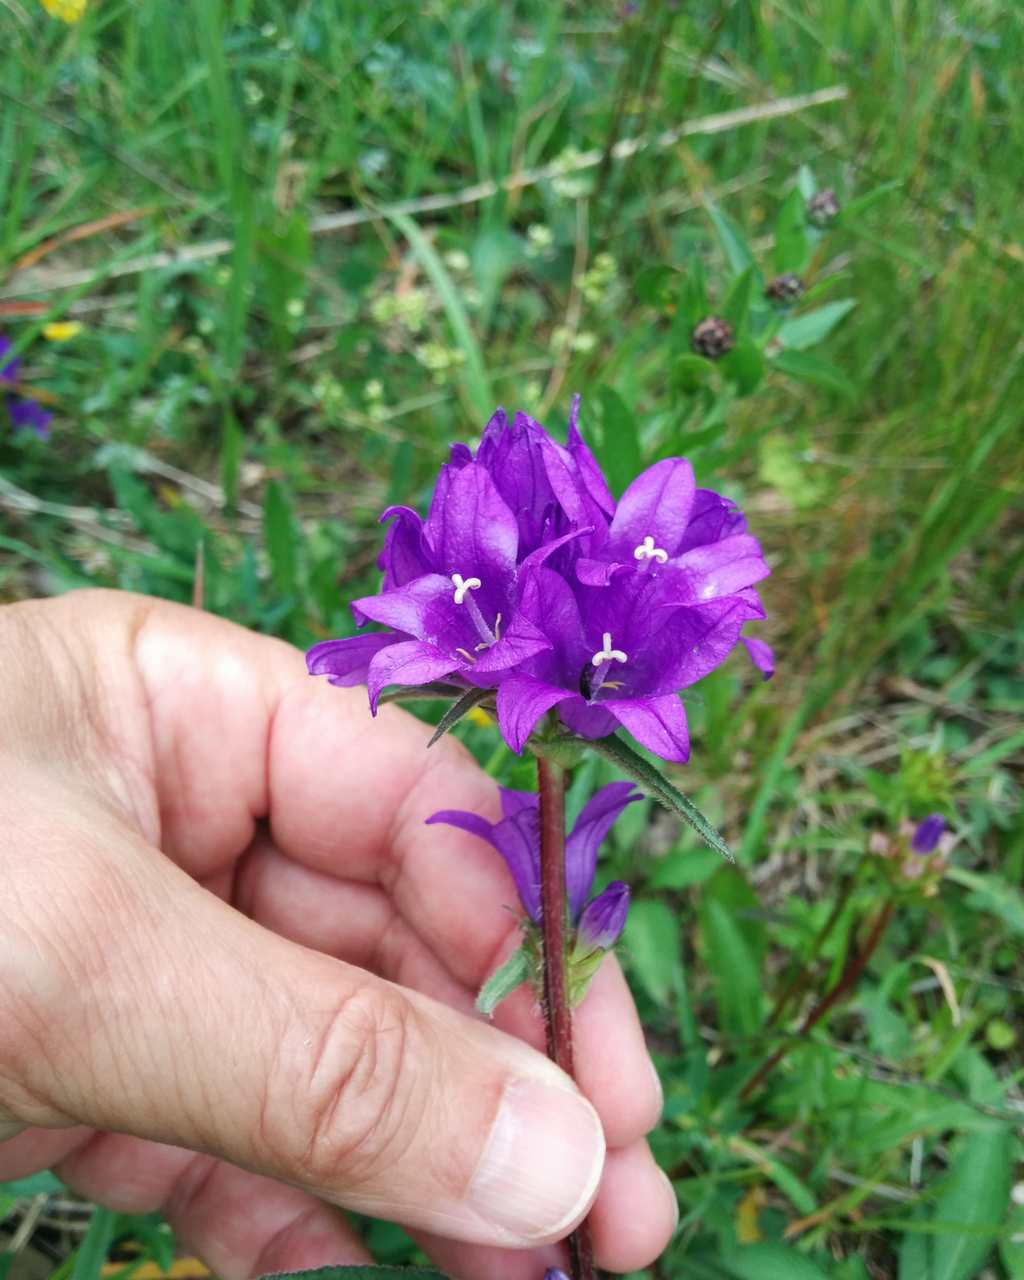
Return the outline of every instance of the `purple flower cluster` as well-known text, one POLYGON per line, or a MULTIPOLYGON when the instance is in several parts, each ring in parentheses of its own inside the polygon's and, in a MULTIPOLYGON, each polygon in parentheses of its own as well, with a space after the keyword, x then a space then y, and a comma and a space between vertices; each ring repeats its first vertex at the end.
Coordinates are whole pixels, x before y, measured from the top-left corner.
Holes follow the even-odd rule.
POLYGON ((686 761, 689 753, 687 722, 679 692, 718 667, 741 640, 765 679, 772 675, 772 654, 766 643, 741 634, 746 623, 766 616, 754 585, 770 572, 758 544, 747 532, 745 518, 726 497, 698 487, 686 458, 662 459, 640 475, 615 503, 599 466, 577 430, 579 396, 573 402, 566 446, 555 442, 538 422, 519 412, 511 421, 500 408, 489 421, 475 455, 459 443, 441 469, 426 520, 408 507, 390 507, 380 519, 390 522, 380 563, 384 576, 381 593, 354 601, 355 619, 388 628, 317 645, 307 653, 308 669, 341 686, 367 683, 372 710, 390 685, 494 688, 499 726, 508 745, 519 753, 540 719, 555 707, 565 726, 584 738, 604 737, 622 726, 648 749, 667 760, 686 761))
MULTIPOLYGON (((42 439, 48 438, 52 415, 33 399, 17 395, 12 391, 8 391, 5 397, 7 410, 14 430, 31 430, 42 439)), ((4 391, 4 383, 13 386, 19 381, 20 360, 16 358, 7 358, 12 347, 11 340, 4 335, 0 335, 0 391, 4 391)))
MULTIPOLYGON (((629 904, 629 886, 615 881, 591 899, 600 843, 627 805, 642 798, 629 782, 615 782, 600 788, 580 813, 565 846, 566 893, 571 923, 575 927, 580 947, 585 951, 605 951, 614 945, 623 931, 629 904)), ((501 788, 502 819, 493 824, 474 812, 446 810, 431 815, 427 823, 444 823, 464 830, 490 843, 504 859, 511 873, 523 908, 535 924, 541 920, 539 797, 534 793, 501 788)))

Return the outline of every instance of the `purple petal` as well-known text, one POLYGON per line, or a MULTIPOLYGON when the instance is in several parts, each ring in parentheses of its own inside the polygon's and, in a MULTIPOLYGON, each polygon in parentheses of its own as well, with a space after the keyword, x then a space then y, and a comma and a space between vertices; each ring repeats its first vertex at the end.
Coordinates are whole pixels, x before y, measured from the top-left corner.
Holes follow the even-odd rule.
POLYGON ((526 808, 537 808, 539 804, 539 796, 534 792, 517 790, 501 787, 500 794, 503 816, 509 817, 526 808))
POLYGON ((579 582, 584 585, 602 587, 609 585, 615 575, 622 572, 631 566, 621 562, 596 560, 582 556, 576 563, 576 575, 579 582))
POLYGON ((697 489, 684 539, 677 549, 676 555, 681 554, 697 546, 713 543, 733 534, 745 532, 747 525, 744 517, 731 501, 712 491, 704 489, 697 489))
POLYGON ((587 704, 582 697, 575 697, 559 705, 559 717, 568 728, 583 738, 594 739, 607 736, 617 729, 617 720, 600 704, 587 704))
POLYGON ((390 684, 415 686, 425 684, 448 675, 457 667, 451 656, 430 644, 412 640, 397 643, 379 651, 370 662, 367 675, 367 686, 372 713, 376 714, 380 693, 390 684))
POLYGON ((513 878, 519 898, 528 915, 536 921, 540 913, 539 866, 539 813, 535 806, 522 808, 493 825, 478 814, 464 811, 439 811, 426 820, 429 824, 444 823, 466 831, 490 843, 503 858, 513 878))
POLYGON ((606 704, 608 709, 637 741, 655 754, 668 761, 685 762, 689 757, 689 741, 685 710, 678 696, 674 693, 656 697, 610 701, 606 704))
POLYGON ((552 1267, 547 1269, 545 1273, 544 1280, 570 1280, 565 1272, 560 1269, 552 1267))
POLYGON ((465 579, 475 575, 491 590, 510 580, 515 569, 518 540, 518 528, 515 517, 503 499, 486 469, 477 463, 472 463, 450 474, 445 501, 439 511, 432 510, 427 523, 427 534, 435 553, 435 568, 446 575, 460 573, 465 579))
POLYGON ((468 614, 454 603, 454 590, 450 580, 437 574, 430 574, 396 589, 356 600, 352 607, 368 619, 452 652, 460 646, 472 649, 478 639, 468 614))
POLYGON ((676 555, 685 535, 695 496, 695 485, 692 467, 688 460, 681 458, 669 458, 654 464, 632 482, 619 501, 611 527, 610 546, 625 559, 648 537, 653 537, 655 547, 663 550, 671 557, 676 555))
POLYGON ((616 508, 615 500, 609 489, 602 471, 594 456, 584 441, 578 429, 578 419, 581 396, 577 392, 572 399, 567 436, 568 448, 582 480, 591 497, 606 515, 612 516, 616 508))
POLYGON ((622 934, 626 921, 630 899, 630 888, 620 880, 612 883, 587 905, 580 918, 578 929, 578 937, 588 948, 606 950, 614 946, 622 934))
POLYGON ((326 675, 330 684, 342 687, 348 687, 366 683, 369 663, 380 650, 396 644, 396 638, 393 634, 373 632, 341 639, 328 640, 313 646, 306 654, 307 669, 310 675, 326 675))
POLYGON ((552 648, 551 640, 527 618, 517 614, 513 618, 508 629, 495 644, 480 653, 471 673, 486 675, 518 665, 535 656, 552 648))
POLYGON ((757 670, 761 672, 764 680, 771 679, 775 672, 774 654, 772 647, 762 640, 752 637, 742 636, 741 640, 746 648, 751 661, 757 670))
POLYGON ((400 587, 417 578, 434 572, 434 565, 424 531, 423 521, 417 512, 407 506, 391 506, 385 510, 379 518, 381 523, 393 521, 387 531, 383 550, 378 562, 384 573, 383 591, 400 587))
POLYGON ((52 420, 53 415, 33 400, 15 397, 11 397, 7 403, 14 430, 31 430, 43 440, 49 437, 49 425, 52 420))
POLYGON ((681 603, 696 603, 734 594, 769 575, 770 571, 757 540, 750 535, 741 534, 730 536, 715 543, 697 547, 672 560, 671 571, 681 583, 686 582, 686 593, 681 592, 681 603))
POLYGON ((543 682, 525 674, 514 674, 499 685, 497 697, 497 713, 500 730, 508 746, 518 754, 522 752, 524 745, 538 721, 551 707, 572 696, 571 692, 543 682))
POLYGON ((752 616, 753 606, 739 594, 705 604, 668 611, 668 619, 653 635, 647 650, 641 655, 644 663, 643 684, 638 686, 650 693, 664 694, 693 684, 723 663, 739 641, 742 627, 752 616))
POLYGON ((930 853, 934 851, 945 831, 946 824, 942 814, 932 813, 920 822, 917 826, 912 839, 911 848, 916 852, 922 854, 930 853))
POLYGON ((642 798, 629 782, 615 782, 607 785, 598 790, 581 811, 566 842, 566 886, 571 916, 574 921, 578 919, 591 889, 596 869, 599 846, 618 817, 629 804, 642 798))
POLYGON ((475 461, 489 467, 495 460, 495 456, 505 434, 508 430, 508 420, 505 410, 499 406, 492 415, 482 434, 475 461))

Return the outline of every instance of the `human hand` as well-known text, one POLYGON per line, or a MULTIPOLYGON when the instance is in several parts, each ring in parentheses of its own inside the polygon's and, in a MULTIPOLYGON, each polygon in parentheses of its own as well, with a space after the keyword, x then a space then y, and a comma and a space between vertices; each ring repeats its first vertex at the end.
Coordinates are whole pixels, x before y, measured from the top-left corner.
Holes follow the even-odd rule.
POLYGON ((392 707, 371 727, 363 690, 336 690, 307 678, 301 653, 207 614, 125 593, 88 592, 0 609, 0 875, 0 1181, 49 1167, 79 1192, 123 1212, 163 1211, 180 1236, 225 1280, 368 1258, 337 1204, 407 1224, 441 1268, 464 1280, 538 1280, 547 1265, 565 1265, 560 1239, 590 1209, 597 1262, 611 1271, 644 1267, 662 1250, 674 1225, 675 1198, 642 1137, 657 1120, 661 1096, 632 1003, 615 959, 607 958, 576 1018, 580 1092, 542 1054, 543 1030, 527 990, 506 1001, 492 1027, 473 1015, 474 993, 516 936, 514 887, 502 863, 478 840, 424 820, 440 806, 497 813, 496 788, 450 738, 426 752, 427 727, 392 707))

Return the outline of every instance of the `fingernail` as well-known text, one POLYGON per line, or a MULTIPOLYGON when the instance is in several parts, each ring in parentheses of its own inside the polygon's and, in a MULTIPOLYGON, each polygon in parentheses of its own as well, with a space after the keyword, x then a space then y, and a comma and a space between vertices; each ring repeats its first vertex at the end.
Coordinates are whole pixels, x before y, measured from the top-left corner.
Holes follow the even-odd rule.
POLYGON ((532 1080, 520 1080, 506 1087, 493 1127, 468 1190, 468 1204, 489 1224, 507 1235, 509 1245, 527 1246, 561 1238, 588 1209, 596 1193, 604 1165, 605 1145, 601 1124, 592 1106, 580 1094, 532 1080))

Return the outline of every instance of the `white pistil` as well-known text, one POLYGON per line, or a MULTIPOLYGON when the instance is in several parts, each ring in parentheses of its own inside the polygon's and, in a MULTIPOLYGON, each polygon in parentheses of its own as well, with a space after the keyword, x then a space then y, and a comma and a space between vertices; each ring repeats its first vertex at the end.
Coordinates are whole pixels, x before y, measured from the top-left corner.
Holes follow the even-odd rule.
POLYGON ((482 585, 481 580, 476 577, 463 578, 461 574, 455 573, 451 575, 451 580, 455 588, 454 601, 457 605, 463 603, 469 591, 479 589, 482 585))
POLYGON ((634 549, 634 556, 638 561, 655 560, 663 564, 667 562, 669 558, 667 551, 655 545, 653 536, 647 535, 641 544, 634 549))
POLYGON ((603 648, 591 658, 592 666, 599 667, 614 660, 624 664, 628 661, 626 652, 612 648, 610 633, 603 633, 603 648))

